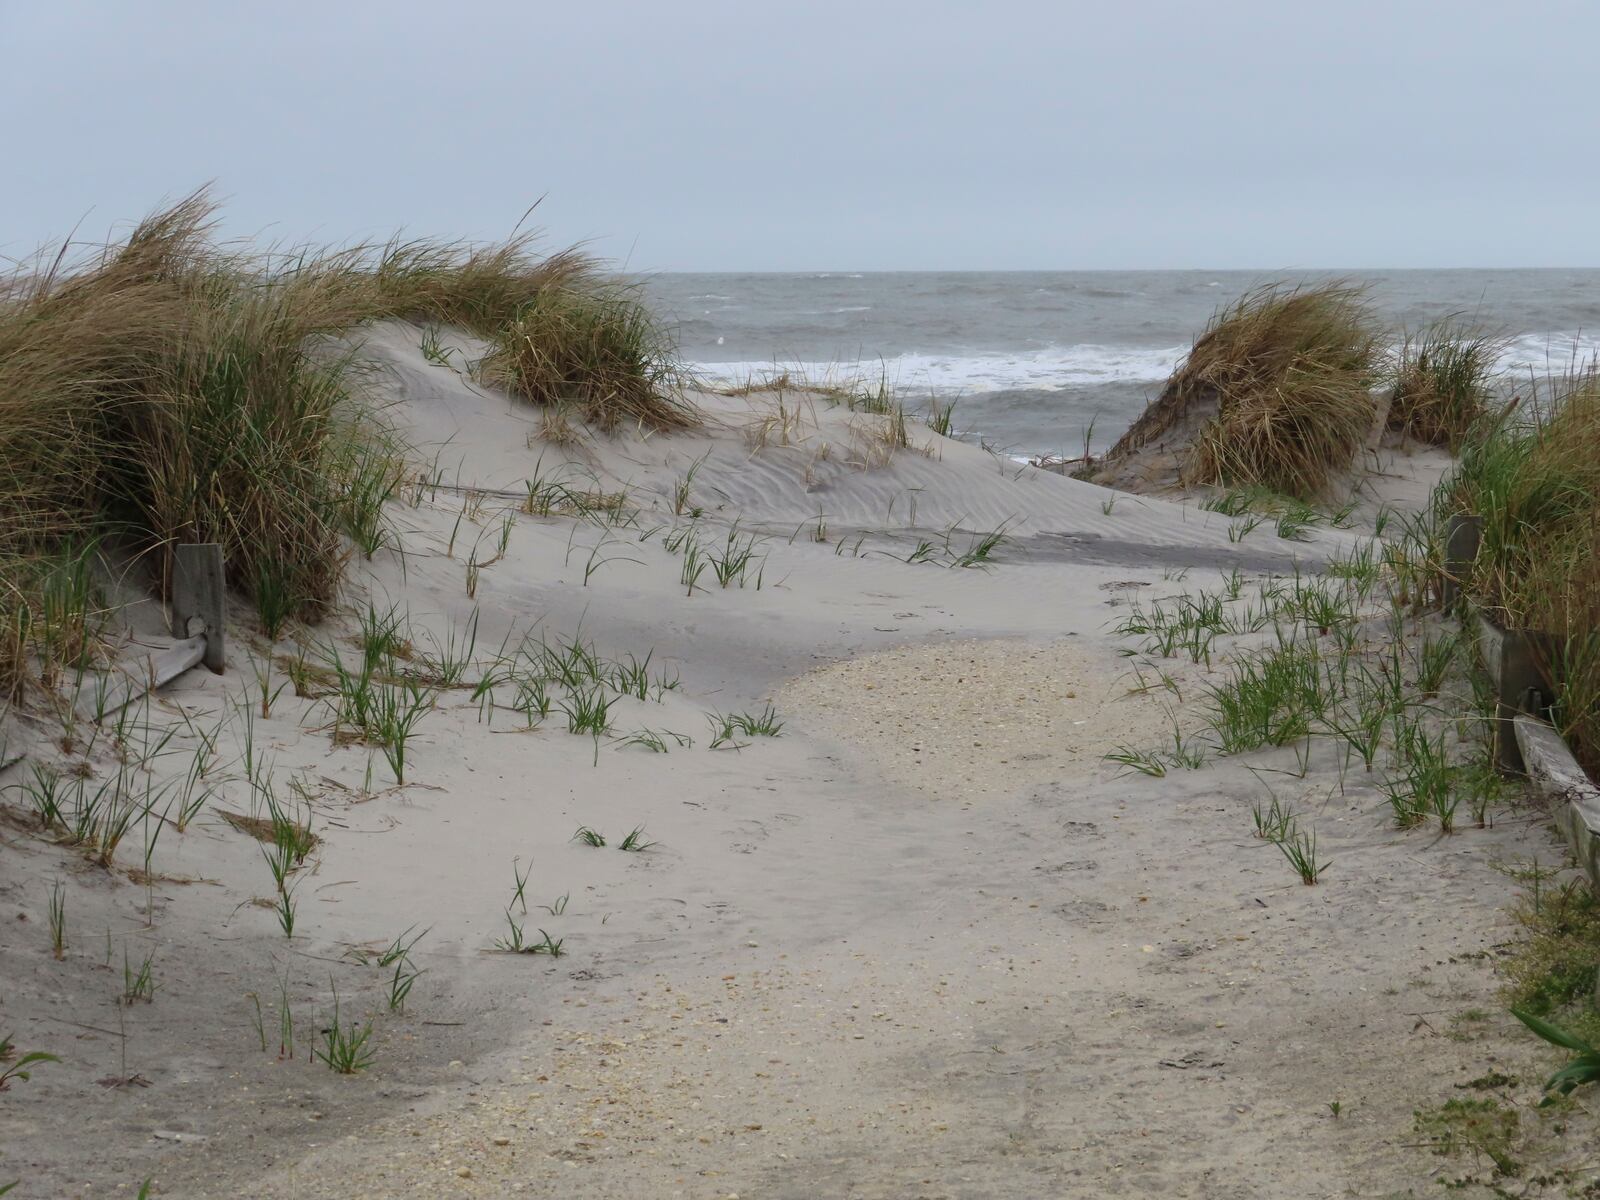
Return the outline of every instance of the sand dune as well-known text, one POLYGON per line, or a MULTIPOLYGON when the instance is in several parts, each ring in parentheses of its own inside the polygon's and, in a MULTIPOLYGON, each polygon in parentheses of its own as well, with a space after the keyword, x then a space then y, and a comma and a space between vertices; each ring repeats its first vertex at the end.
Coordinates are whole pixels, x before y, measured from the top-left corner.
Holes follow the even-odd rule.
POLYGON ((1314 820, 1334 868, 1318 888, 1300 886, 1273 847, 1249 835, 1263 770, 1288 770, 1290 750, 1144 779, 1103 761, 1118 745, 1152 746, 1191 725, 1202 667, 1172 665, 1185 697, 1130 693, 1130 662, 1109 626, 1129 602, 1242 572, 1315 570, 1357 537, 1324 529, 1288 542, 1264 526, 1232 542, 1229 517, 1027 469, 917 427, 890 453, 878 418, 802 397, 700 395, 712 422, 699 434, 544 442, 540 415, 468 380, 462 351, 442 365, 423 356, 416 328, 395 323, 367 334, 368 386, 435 475, 390 506, 401 550, 354 562, 342 610, 316 637, 351 655, 359 610, 403 611, 419 653, 476 625, 477 649, 587 638, 608 659, 644 661, 677 686, 613 701, 614 738, 571 736, 558 709, 534 730, 501 693, 493 710, 449 689, 420 724, 402 787, 369 749, 329 738, 327 704, 283 691, 268 716, 244 722, 255 661, 293 656, 239 616, 225 676, 185 675, 150 710, 156 724, 222 728, 227 753, 267 760, 282 795, 299 778, 321 840, 300 876, 294 940, 275 927, 260 847, 219 816, 255 802, 238 764, 207 815, 155 845, 147 887, 7 830, 4 1031, 65 1057, 6 1100, 7 1168, 29 1178, 17 1196, 97 1195, 153 1173, 167 1196, 230 1196, 1329 1196, 1426 1184, 1433 1164, 1406 1145, 1410 1109, 1479 1060, 1414 1015, 1489 997, 1494 979, 1474 956, 1505 936, 1491 859, 1552 853, 1537 825, 1516 819, 1433 843, 1386 827, 1371 780, 1341 779, 1330 747, 1303 778, 1273 784, 1314 820), (683 585, 683 556, 662 543, 689 520, 695 508, 703 542, 756 535, 743 583, 683 585), (375 1012, 374 1065, 350 1079, 304 1061, 331 1014, 334 986, 347 1019, 375 1012), (529 479, 559 475, 581 489, 625 494, 637 517, 623 524, 523 511, 529 479), (355 959, 423 929, 405 1012, 386 1011, 387 974, 355 959), (782 730, 713 748, 716 714, 759 713, 770 703, 782 730), (123 946, 134 960, 154 951, 155 1002, 117 1006, 123 946), (71 955, 52 960, 43 905, 55 877, 68 887, 71 955), (493 953, 512 920, 562 939, 561 957, 493 953), (1007 536, 981 565, 950 565, 996 529, 1007 536), (277 1061, 284 1002, 296 1019, 295 1056, 277 1061), (654 848, 622 854, 615 842, 640 825, 654 848), (579 825, 607 835, 603 850, 572 841, 579 825), (666 754, 625 738, 646 729, 662 738, 666 754), (95 1087, 136 1072, 150 1087, 95 1087))
POLYGON ((1227 538, 1235 519, 1188 505, 1121 493, 1024 465, 910 423, 910 449, 887 458, 880 434, 886 418, 845 408, 804 389, 734 398, 701 391, 693 396, 710 420, 705 435, 641 438, 556 448, 538 441, 543 422, 537 413, 473 384, 464 368, 480 347, 464 336, 444 343, 458 352, 451 366, 432 363, 421 354, 416 327, 395 323, 364 334, 362 344, 378 372, 394 418, 424 455, 434 455, 452 483, 521 495, 535 468, 549 474, 569 463, 609 490, 624 487, 639 500, 670 511, 674 486, 694 467, 692 497, 712 515, 789 533, 822 515, 831 527, 895 535, 911 529, 986 532, 1004 525, 1019 540, 1044 535, 1155 548, 1180 547, 1243 555, 1246 547, 1265 556, 1316 562, 1351 540, 1337 530, 1308 530, 1305 542, 1263 548, 1267 533, 1237 544, 1227 538))

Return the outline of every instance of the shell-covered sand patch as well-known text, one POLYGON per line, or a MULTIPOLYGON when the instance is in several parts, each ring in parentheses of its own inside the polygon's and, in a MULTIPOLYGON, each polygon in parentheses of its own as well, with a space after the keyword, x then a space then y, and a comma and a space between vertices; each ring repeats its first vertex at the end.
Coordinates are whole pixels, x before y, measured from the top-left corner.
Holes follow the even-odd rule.
POLYGON ((891 779, 945 798, 966 799, 1019 790, 1098 768, 1106 754, 1123 745, 1151 750, 1172 737, 1172 709, 1152 694, 1131 694, 1132 674, 1108 652, 1070 638, 1045 643, 1015 639, 980 639, 913 645, 865 655, 807 673, 784 685, 781 704, 801 719, 868 753, 891 779))

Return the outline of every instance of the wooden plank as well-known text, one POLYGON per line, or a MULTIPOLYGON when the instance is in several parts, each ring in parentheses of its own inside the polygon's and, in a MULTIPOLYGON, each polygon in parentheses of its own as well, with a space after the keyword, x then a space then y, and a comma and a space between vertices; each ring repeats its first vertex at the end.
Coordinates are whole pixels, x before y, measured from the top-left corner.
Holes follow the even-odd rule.
POLYGON ((1555 807, 1556 820, 1592 887, 1600 893, 1600 791, 1576 761, 1558 732, 1548 723, 1529 715, 1519 715, 1514 720, 1515 735, 1528 776, 1555 807))
POLYGON ((91 711, 82 715, 102 721, 148 693, 163 686, 203 661, 209 639, 204 635, 198 635, 173 644, 159 653, 118 666, 101 691, 85 703, 91 705, 91 711))

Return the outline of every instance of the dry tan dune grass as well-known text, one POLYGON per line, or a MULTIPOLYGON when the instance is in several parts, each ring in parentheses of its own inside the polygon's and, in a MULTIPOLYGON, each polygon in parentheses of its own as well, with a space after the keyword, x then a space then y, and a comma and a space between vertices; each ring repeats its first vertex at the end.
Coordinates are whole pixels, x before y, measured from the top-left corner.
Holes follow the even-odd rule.
POLYGON ((699 424, 699 414, 683 395, 677 363, 664 334, 632 286, 617 284, 571 286, 570 280, 561 286, 539 288, 511 319, 490 332, 491 349, 480 366, 482 378, 545 408, 571 405, 585 422, 608 432, 631 426, 653 431, 687 429, 699 424))
POLYGON ((1406 337, 1398 354, 1387 422, 1390 431, 1421 442, 1456 449, 1490 408, 1494 367, 1504 340, 1452 320, 1445 320, 1406 337))
POLYGON ((252 596, 270 633, 292 617, 315 619, 332 600, 344 559, 354 549, 370 556, 388 537, 381 508, 403 478, 403 453, 363 401, 351 343, 337 338, 369 321, 401 315, 459 325, 492 341, 485 374, 553 412, 571 407, 603 430, 637 422, 660 429, 690 426, 696 415, 674 388, 672 351, 631 289, 609 280, 594 260, 575 249, 541 257, 528 234, 488 247, 418 241, 332 249, 231 247, 215 239, 214 204, 203 189, 146 218, 121 243, 44 255, 0 282, 0 693, 15 694, 41 649, 40 563, 95 537, 152 563, 159 589, 168 577, 171 546, 187 541, 221 541, 231 582, 252 596))
POLYGON ((1185 483, 1230 486, 1259 486, 1308 500, 1323 492, 1334 477, 1348 468, 1377 420, 1371 389, 1381 371, 1380 333, 1361 288, 1339 282, 1308 285, 1271 284, 1255 289, 1216 313, 1152 405, 1108 453, 1112 462, 1131 454, 1202 411, 1208 414, 1183 456, 1181 471, 1185 483))

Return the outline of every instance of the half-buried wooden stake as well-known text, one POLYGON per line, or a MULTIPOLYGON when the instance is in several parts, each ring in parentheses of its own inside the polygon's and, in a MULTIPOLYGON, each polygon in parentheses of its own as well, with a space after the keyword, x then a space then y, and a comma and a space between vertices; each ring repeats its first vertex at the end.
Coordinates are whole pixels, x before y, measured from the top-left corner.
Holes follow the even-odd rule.
POLYGON ((225 586, 222 547, 217 542, 176 546, 170 610, 172 636, 183 639, 203 634, 205 640, 203 664, 214 673, 221 674, 224 669, 225 586))
POLYGON ((1519 714, 1530 714, 1545 720, 1556 699, 1554 685, 1560 681, 1550 678, 1556 663, 1556 640, 1546 633, 1524 629, 1506 629, 1501 633, 1498 668, 1495 677, 1498 698, 1497 709, 1498 728, 1496 764, 1503 773, 1520 774, 1526 770, 1517 740, 1510 723, 1519 714))
POLYGON ((182 545, 176 548, 170 616, 170 630, 179 640, 160 652, 117 664, 97 685, 89 715, 100 722, 201 663, 220 675, 224 666, 225 593, 220 544, 182 545))
POLYGON ((1483 518, 1477 515, 1456 514, 1450 518, 1445 535, 1445 561, 1440 584, 1442 607, 1448 611, 1454 608, 1470 577, 1481 541, 1483 518))

